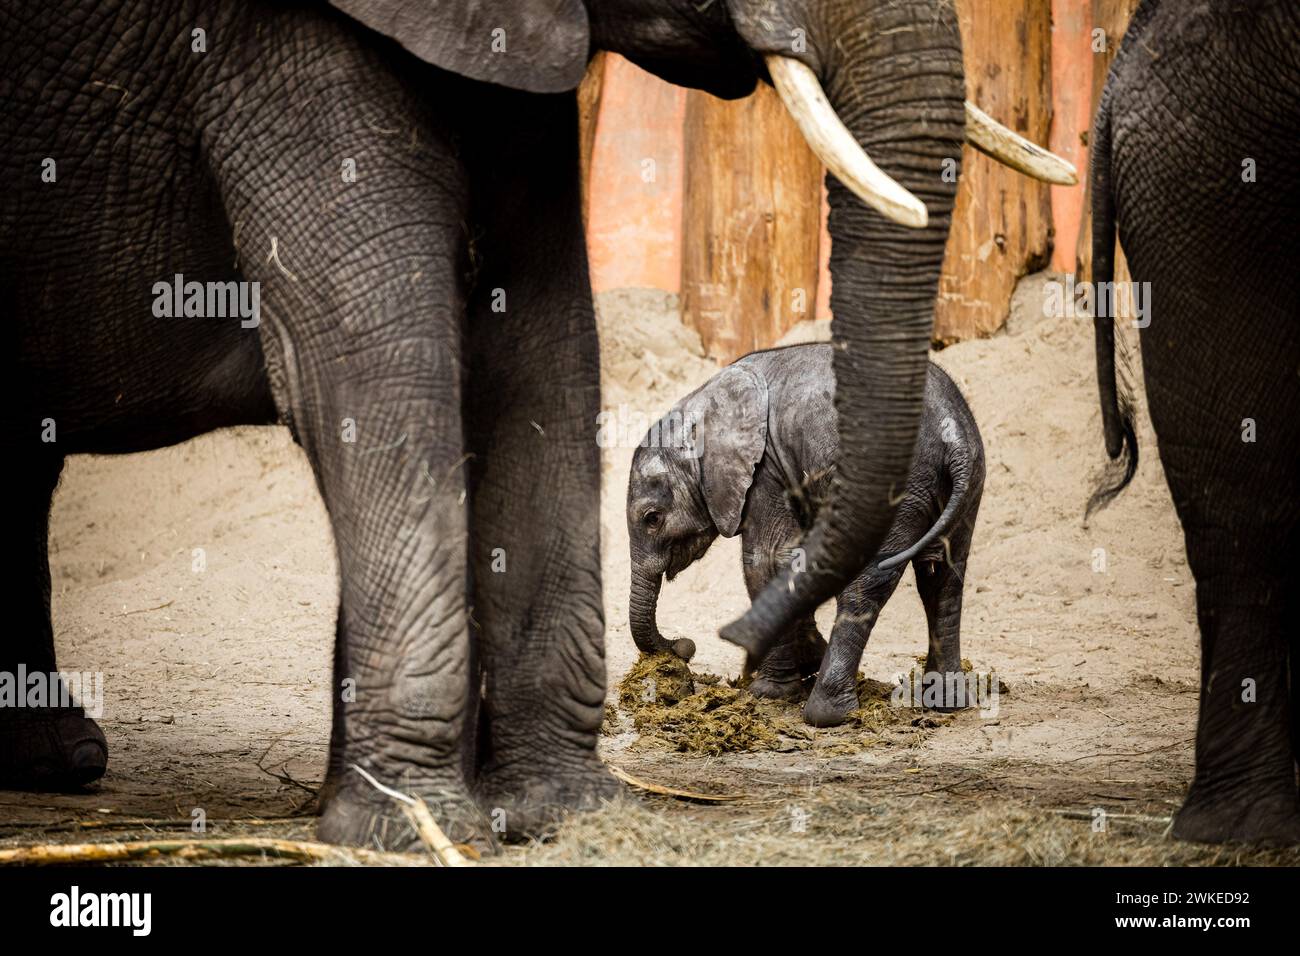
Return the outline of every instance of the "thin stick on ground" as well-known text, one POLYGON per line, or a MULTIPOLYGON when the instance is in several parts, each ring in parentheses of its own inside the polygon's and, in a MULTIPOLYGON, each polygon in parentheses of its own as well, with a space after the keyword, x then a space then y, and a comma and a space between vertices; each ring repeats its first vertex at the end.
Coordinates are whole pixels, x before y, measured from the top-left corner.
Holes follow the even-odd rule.
POLYGON ((709 794, 684 790, 647 782, 617 767, 607 764, 608 769, 617 778, 633 787, 657 794, 669 796, 688 801, 713 803, 718 802, 725 802, 742 799, 745 794, 709 794))
POLYGON ((26 865, 30 866, 118 862, 155 859, 165 857, 186 860, 199 860, 257 856, 311 862, 360 865, 423 865, 427 859, 417 854, 390 853, 311 842, 250 837, 213 840, 167 840, 27 846, 0 850, 0 865, 26 865))
POLYGON ((401 792, 382 784, 360 766, 352 763, 352 768, 378 790, 397 801, 423 843, 442 865, 450 867, 468 867, 474 864, 465 858, 438 825, 428 807, 421 799, 401 792))
MULTIPOLYGON (((103 830, 189 829, 195 824, 192 818, 141 819, 91 819, 53 823, 37 821, 12 822, 0 824, 0 831, 25 829, 30 830, 37 829, 48 833, 87 830, 103 830)), ((207 818, 208 827, 254 827, 296 825, 301 826, 306 818, 300 817, 278 817, 274 818, 229 818, 221 819, 207 818)))

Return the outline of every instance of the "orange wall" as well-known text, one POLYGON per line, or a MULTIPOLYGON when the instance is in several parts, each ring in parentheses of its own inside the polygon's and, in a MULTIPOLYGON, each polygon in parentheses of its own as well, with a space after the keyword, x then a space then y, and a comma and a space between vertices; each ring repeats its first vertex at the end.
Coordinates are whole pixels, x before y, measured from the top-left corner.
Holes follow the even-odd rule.
POLYGON ((593 287, 596 292, 627 287, 656 288, 675 293, 680 292, 683 134, 687 90, 667 84, 615 54, 605 57, 605 76, 591 161, 588 234, 588 244, 593 287))
POLYGON ((1088 151, 1081 141, 1091 122, 1092 71, 1094 55, 1091 48, 1092 0, 1052 0, 1051 72, 1053 109, 1049 148, 1074 164, 1080 173, 1080 185, 1073 187, 1051 186, 1052 219, 1055 236, 1051 267, 1057 271, 1072 272, 1075 267, 1075 250, 1083 212, 1088 159, 1088 151))

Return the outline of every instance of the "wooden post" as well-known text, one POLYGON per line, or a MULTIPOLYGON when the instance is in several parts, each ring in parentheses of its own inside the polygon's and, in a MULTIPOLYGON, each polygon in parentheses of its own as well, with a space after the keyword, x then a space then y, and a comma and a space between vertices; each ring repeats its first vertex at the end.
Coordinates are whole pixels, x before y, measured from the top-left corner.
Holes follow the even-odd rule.
POLYGON ((580 184, 584 230, 588 224, 590 199, 590 171, 603 91, 606 55, 605 51, 598 51, 592 59, 583 80, 578 89, 580 184))
MULTIPOLYGON (((1047 265, 1051 214, 1048 188, 965 146, 963 168, 936 306, 935 340, 946 343, 993 333, 1005 322, 1013 289, 1021 276, 1047 265)), ((1051 108, 1050 73, 1050 0, 1000 0, 996 3, 958 0, 957 6, 962 32, 968 97, 1004 125, 1038 143, 1048 143, 1051 108)))
POLYGON ((612 52, 604 59, 599 120, 594 130, 588 172, 587 244, 593 291, 597 293, 613 289, 650 288, 677 294, 681 282, 682 132, 687 91, 659 79, 612 52))
POLYGON ((1074 268, 1077 240, 1084 212, 1088 155, 1086 146, 1093 110, 1089 79, 1093 69, 1092 0, 1052 0, 1051 70, 1052 82, 1052 115, 1049 148, 1075 165, 1082 177, 1078 186, 1050 186, 1053 223, 1053 250, 1051 267, 1054 271, 1067 272, 1074 268))
MULTIPOLYGON (((1093 27, 1102 29, 1105 34, 1105 49, 1094 54, 1091 86, 1093 122, 1110 67, 1118 51, 1129 21, 1140 0, 1092 0, 1093 27)), ((1091 194, 1089 189, 1085 199, 1084 213, 1078 239, 1075 270, 1078 281, 1092 281, 1092 267, 1091 194)), ((1113 282, 1126 284, 1130 279, 1126 258, 1116 239, 1113 282)), ((1130 304, 1127 295, 1117 296, 1117 311, 1122 316, 1128 314, 1130 304)), ((1090 126, 1089 139, 1090 144, 1094 131, 1090 126)))
POLYGON ((761 83, 753 97, 727 103, 694 90, 687 97, 684 146, 685 166, 682 273, 683 320, 698 331, 708 355, 725 364, 753 350, 771 345, 799 320, 812 317, 817 296, 822 166, 808 147, 773 90, 761 83))

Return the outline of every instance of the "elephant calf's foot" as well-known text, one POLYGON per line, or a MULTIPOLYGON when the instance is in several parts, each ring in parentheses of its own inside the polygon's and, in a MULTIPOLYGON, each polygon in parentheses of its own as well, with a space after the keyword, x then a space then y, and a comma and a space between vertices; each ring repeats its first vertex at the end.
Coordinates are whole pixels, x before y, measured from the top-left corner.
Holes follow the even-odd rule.
POLYGON ((1172 831, 1174 837, 1191 842, 1218 844, 1225 843, 1246 843, 1279 846, 1300 845, 1300 803, 1294 785, 1284 782, 1268 791, 1243 794, 1245 798, 1204 796, 1194 787, 1174 819, 1172 831))
POLYGON ((593 754, 590 763, 577 768, 559 767, 544 772, 524 773, 509 765, 485 770, 476 789, 481 813, 490 821, 493 831, 508 841, 514 842, 551 836, 560 822, 571 813, 595 809, 618 794, 621 786, 593 754))
POLYGON ((919 694, 924 708, 943 713, 953 713, 979 704, 978 698, 971 695, 975 685, 970 681, 971 675, 962 670, 959 652, 954 651, 946 656, 942 663, 931 654, 927 656, 924 672, 919 676, 920 686, 912 690, 919 694))
MULTIPOLYGON (((331 782, 327 792, 322 792, 323 811, 317 826, 318 838, 325 842, 399 852, 418 850, 423 844, 396 799, 376 789, 356 771, 350 768, 342 778, 331 782)), ((475 840, 488 841, 488 827, 463 782, 455 777, 442 781, 428 780, 415 783, 409 781, 385 779, 379 772, 372 772, 386 786, 424 800, 437 824, 452 842, 465 843, 475 840)))
POLYGON ((826 688, 820 681, 815 686, 803 710, 805 722, 816 727, 833 727, 844 723, 852 712, 860 707, 854 683, 839 689, 826 688))
POLYGON ((76 790, 100 778, 106 769, 108 751, 105 737, 95 721, 87 717, 81 707, 71 708, 6 708, 0 712, 0 788, 52 792, 76 790))
POLYGON ((767 677, 760 672, 747 687, 748 692, 756 697, 767 699, 800 701, 807 693, 804 681, 797 676, 782 678, 767 677))
POLYGON ((768 656, 759 667, 747 689, 754 696, 767 699, 798 701, 804 699, 808 693, 808 679, 817 673, 826 643, 814 634, 814 639, 798 641, 794 646, 779 647, 768 656))

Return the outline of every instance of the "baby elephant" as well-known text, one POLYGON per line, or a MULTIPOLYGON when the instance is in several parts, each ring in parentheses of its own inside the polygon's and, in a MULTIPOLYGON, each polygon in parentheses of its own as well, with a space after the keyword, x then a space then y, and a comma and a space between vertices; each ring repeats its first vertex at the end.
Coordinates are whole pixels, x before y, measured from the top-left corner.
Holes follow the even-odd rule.
MULTIPOLYGON (((757 352, 735 362, 681 401, 653 427, 633 456, 626 504, 632 566, 630 625, 637 647, 644 652, 670 651, 688 660, 696 649, 689 639, 667 642, 657 630, 655 612, 663 575, 671 579, 703 555, 718 535, 742 535, 744 579, 752 600, 782 566, 803 560, 799 546, 828 490, 837 451, 831 344, 808 344, 757 352)), ((925 407, 908 483, 881 552, 837 597, 837 615, 828 647, 810 614, 785 636, 759 665, 748 690, 760 697, 797 698, 808 675, 819 674, 803 711, 806 721, 816 726, 837 726, 858 706, 855 678, 863 650, 879 611, 894 591, 910 559, 929 623, 928 673, 960 673, 960 625, 964 575, 985 475, 983 446, 973 416, 956 385, 942 369, 930 364, 925 391, 925 407)))

